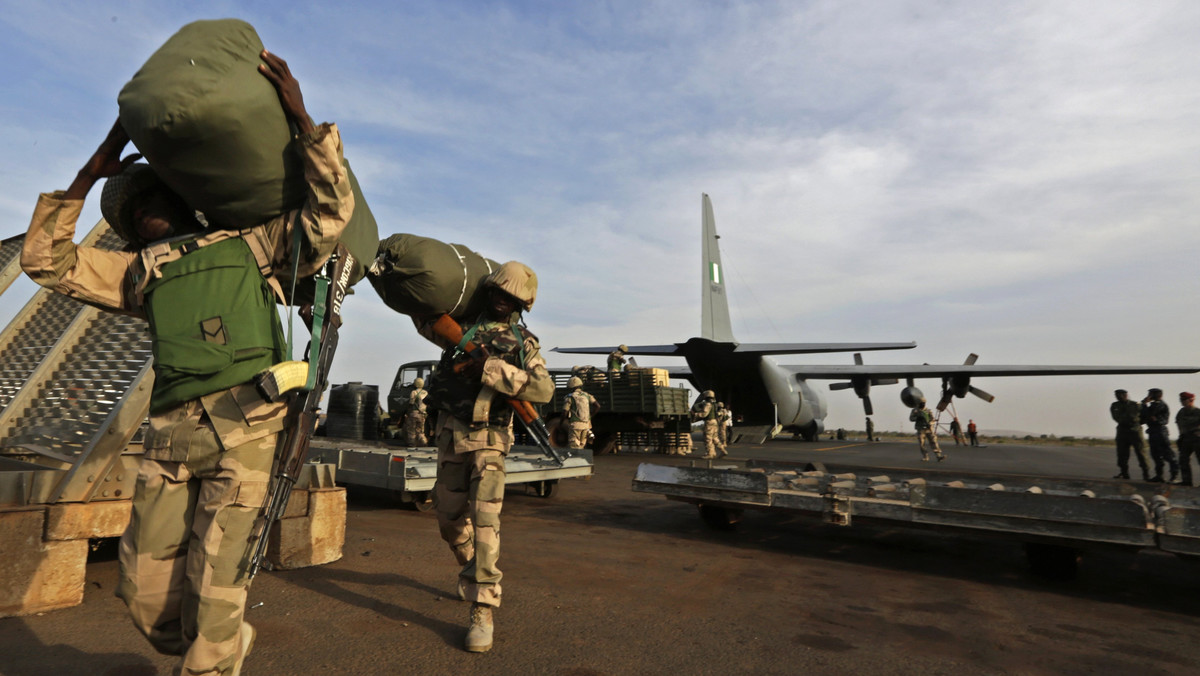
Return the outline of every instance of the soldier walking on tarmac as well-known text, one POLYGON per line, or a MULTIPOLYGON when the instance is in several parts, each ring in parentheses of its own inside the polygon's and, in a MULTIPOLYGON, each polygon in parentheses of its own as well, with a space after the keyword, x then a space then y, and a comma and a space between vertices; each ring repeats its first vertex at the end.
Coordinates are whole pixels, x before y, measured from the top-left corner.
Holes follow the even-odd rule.
POLYGON ((965 441, 962 436, 962 430, 961 425, 957 417, 954 417, 951 422, 949 428, 955 442, 955 445, 965 445, 965 441))
POLYGON ((1174 453, 1170 447, 1168 424, 1170 420, 1169 408, 1162 398, 1162 389, 1152 388, 1143 400, 1139 420, 1147 426, 1147 437, 1150 448, 1150 454, 1155 466, 1155 476, 1149 480, 1153 482, 1164 482, 1163 471, 1165 465, 1170 471, 1169 481, 1174 482, 1178 477, 1179 469, 1174 453))
POLYGON ((691 411, 693 420, 704 421, 704 436, 706 451, 705 458, 718 458, 718 450, 720 458, 728 454, 719 434, 718 408, 713 390, 705 390, 693 405, 691 411))
POLYGON ((1116 389, 1114 395, 1116 400, 1110 405, 1110 415, 1117 424, 1115 438, 1119 473, 1112 478, 1119 479, 1129 479, 1129 457, 1132 449, 1141 469, 1143 480, 1149 480, 1149 457, 1143 443, 1141 420, 1141 406, 1136 402, 1129 399, 1127 391, 1123 389, 1116 389))
MULTIPOLYGON (((472 652, 485 652, 493 646, 494 609, 501 605, 501 572, 498 568, 500 521, 505 485, 505 457, 512 444, 513 410, 507 399, 516 399, 538 404, 551 401, 555 384, 546 369, 537 338, 522 324, 522 311, 530 311, 537 295, 537 276, 524 264, 509 260, 483 281, 489 301, 483 314, 464 328, 462 342, 437 341, 445 348, 440 366, 431 378, 429 404, 439 411, 435 441, 438 451, 438 468, 435 489, 436 509, 441 536, 449 546, 461 568, 458 584, 460 597, 472 603, 464 648, 472 652)), ((426 327, 418 326, 423 336, 435 335, 426 327)))
POLYGON ((41 195, 21 253, 21 267, 37 284, 103 309, 148 318, 155 378, 150 400, 149 423, 128 526, 120 541, 120 580, 115 592, 127 605, 135 625, 160 653, 182 656, 175 673, 237 675, 255 640, 255 629, 243 619, 249 583, 246 565, 267 492, 277 439, 285 425, 286 403, 265 401, 251 381, 257 374, 285 360, 285 339, 274 300, 284 297, 277 274, 308 276, 316 273, 329 257, 355 206, 343 161, 340 135, 335 124, 314 125, 305 109, 299 85, 282 59, 264 50, 259 70, 276 88, 285 114, 301 133, 295 142, 309 190, 304 207, 244 231, 205 231, 192 209, 135 155, 119 157, 130 139, 118 121, 66 191, 41 195), (111 228, 137 250, 111 251, 76 245, 72 239, 85 196, 99 178, 106 178, 100 208, 111 228))
POLYGON ((573 375, 568 382, 569 392, 564 399, 564 413, 569 424, 568 443, 568 449, 582 449, 586 447, 589 432, 591 428, 591 418, 600 408, 599 404, 595 397, 582 389, 583 384, 582 379, 573 375))
POLYGON ((919 408, 914 408, 910 414, 910 421, 914 422, 918 440, 918 445, 921 452, 923 461, 928 461, 929 459, 926 443, 933 449, 939 462, 944 460, 945 456, 939 447, 937 439, 933 429, 933 419, 932 414, 922 401, 919 408))
POLYGON ((1181 407, 1175 418, 1178 430, 1178 439, 1179 461, 1181 476, 1181 484, 1192 487, 1193 481, 1191 466, 1191 460, 1193 456, 1200 452, 1200 408, 1195 407, 1195 394, 1188 392, 1180 392, 1181 407))
POLYGON ((424 379, 417 377, 413 383, 413 389, 409 394, 407 411, 405 415, 405 431, 406 443, 410 446, 425 446, 428 442, 426 433, 427 407, 425 400, 428 395, 428 391, 424 389, 424 379))

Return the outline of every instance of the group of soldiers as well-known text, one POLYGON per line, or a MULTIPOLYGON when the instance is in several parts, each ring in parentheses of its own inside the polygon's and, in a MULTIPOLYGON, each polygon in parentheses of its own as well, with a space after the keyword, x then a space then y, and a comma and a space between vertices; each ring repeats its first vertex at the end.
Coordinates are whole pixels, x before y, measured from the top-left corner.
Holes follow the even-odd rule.
MULTIPOLYGON (((39 285, 93 306, 147 319, 154 358, 154 380, 143 456, 132 502, 132 516, 120 544, 120 579, 115 593, 124 601, 135 626, 160 653, 180 656, 175 673, 237 675, 253 646, 257 632, 243 619, 251 576, 248 560, 262 532, 260 526, 280 434, 294 420, 288 405, 261 386, 261 378, 286 359, 287 343, 275 302, 290 302, 280 284, 317 273, 332 255, 356 205, 343 160, 340 132, 334 123, 314 124, 305 108, 298 82, 282 58, 263 50, 259 71, 276 89, 282 110, 297 131, 292 144, 302 165, 308 196, 298 208, 242 230, 220 230, 197 218, 196 211, 135 153, 121 157, 131 139, 118 120, 66 190, 41 194, 23 244, 21 269, 39 285), (120 251, 80 245, 72 241, 86 195, 104 178, 100 212, 128 246, 120 251)), ((480 285, 487 305, 477 318, 413 317, 419 332, 445 350, 428 392, 420 382, 409 399, 408 432, 410 443, 424 443, 427 409, 437 410, 434 437, 438 452, 436 503, 439 531, 459 564, 457 595, 470 603, 465 649, 479 653, 492 647, 493 610, 500 605, 499 535, 505 480, 504 458, 512 444, 512 399, 538 404, 550 401, 554 387, 534 335, 524 326, 523 314, 532 308, 537 292, 537 275, 522 263, 510 261, 498 267, 480 285), (442 319, 450 319, 459 337, 450 338, 442 319)))
POLYGON ((1127 390, 1121 389, 1115 390, 1115 400, 1110 406, 1110 415, 1116 423, 1116 442, 1118 473, 1114 478, 1129 479, 1129 459, 1131 451, 1136 456, 1144 481, 1179 483, 1189 486, 1193 485, 1191 460, 1200 450, 1200 408, 1195 407, 1195 394, 1183 391, 1179 395, 1181 407, 1175 417, 1178 433, 1177 443, 1179 454, 1177 459, 1171 447, 1169 431, 1170 413, 1169 407, 1163 400, 1163 391, 1152 387, 1140 403, 1129 399, 1127 390), (1142 428, 1145 424, 1147 444, 1143 443, 1142 428), (1154 475, 1150 476, 1150 462, 1154 464, 1154 475), (1169 476, 1164 478, 1164 470, 1169 471, 1169 476))

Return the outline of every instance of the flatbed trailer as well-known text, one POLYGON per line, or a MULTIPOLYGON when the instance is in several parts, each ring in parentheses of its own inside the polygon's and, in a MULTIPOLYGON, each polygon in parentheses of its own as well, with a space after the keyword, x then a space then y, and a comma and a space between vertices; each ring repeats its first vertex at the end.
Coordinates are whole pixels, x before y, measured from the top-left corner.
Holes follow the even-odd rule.
MULTIPOLYGON (((347 439, 328 437, 314 437, 310 444, 309 460, 336 465, 336 479, 339 484, 385 490, 422 511, 432 508, 432 491, 436 479, 437 451, 431 447, 410 447, 382 440, 347 439)), ((540 497, 551 498, 557 493, 559 481, 563 479, 590 476, 593 472, 593 457, 589 450, 575 450, 561 467, 534 446, 514 445, 505 459, 506 485, 528 485, 540 497)))
POLYGON ((635 491, 661 494, 671 499, 696 504, 704 521, 713 528, 732 529, 746 510, 770 510, 819 516, 825 523, 848 527, 860 522, 934 528, 1024 541, 1031 565, 1038 574, 1061 578, 1073 576, 1081 549, 1091 546, 1150 548, 1187 556, 1200 555, 1200 488, 1129 481, 1058 478, 1011 474, 964 473, 948 471, 752 460, 743 468, 728 465, 676 466, 642 463, 632 484, 635 491))

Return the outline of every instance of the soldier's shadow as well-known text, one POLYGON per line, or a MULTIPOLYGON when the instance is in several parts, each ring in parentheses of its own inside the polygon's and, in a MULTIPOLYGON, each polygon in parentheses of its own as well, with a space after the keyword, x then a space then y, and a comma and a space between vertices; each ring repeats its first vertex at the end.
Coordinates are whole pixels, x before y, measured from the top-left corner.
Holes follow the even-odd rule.
POLYGON ((8 653, 0 664, 0 672, 6 676, 154 676, 159 673, 157 665, 146 657, 132 653, 87 653, 69 645, 61 644, 49 645, 43 643, 21 618, 0 619, 0 631, 4 631, 6 644, 22 646, 21 650, 8 653))
POLYGON ((439 636, 450 646, 460 647, 463 629, 461 624, 447 622, 430 617, 411 609, 350 590, 337 583, 382 587, 401 585, 417 591, 457 602, 459 598, 448 595, 445 591, 419 582, 406 576, 395 573, 368 573, 322 566, 303 569, 303 575, 282 575, 278 577, 292 584, 324 595, 342 602, 376 612, 396 622, 408 622, 425 627, 439 636))

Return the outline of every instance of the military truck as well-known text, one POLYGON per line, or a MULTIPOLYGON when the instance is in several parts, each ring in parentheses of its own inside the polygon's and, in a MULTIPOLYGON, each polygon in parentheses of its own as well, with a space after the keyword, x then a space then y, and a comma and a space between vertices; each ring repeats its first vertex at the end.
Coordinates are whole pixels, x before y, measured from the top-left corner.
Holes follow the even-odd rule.
MULTIPOLYGON (((432 508, 432 490, 436 479, 437 453, 433 447, 414 447, 407 444, 402 435, 394 436, 393 430, 403 430, 402 418, 415 378, 420 377, 427 381, 438 365, 436 361, 418 361, 401 364, 387 396, 388 414, 379 418, 380 432, 371 438, 355 438, 315 436, 310 445, 310 459, 337 465, 337 483, 386 491, 403 503, 424 511, 432 508)), ((592 455, 589 451, 576 452, 561 465, 541 452, 536 446, 522 444, 519 435, 517 441, 505 459, 506 485, 518 485, 540 497, 550 498, 557 494, 560 479, 591 476, 593 469, 592 455)), ((331 405, 325 424, 326 430, 363 428, 363 421, 350 421, 339 425, 331 405)), ((360 407, 365 416, 373 406, 360 407)), ((430 415, 430 426, 437 415, 430 415)))
MULTIPOLYGON (((600 409, 592 419, 593 451, 597 454, 612 452, 617 449, 645 449, 666 453, 688 444, 691 427, 687 388, 671 387, 666 370, 653 368, 633 368, 618 372, 605 372, 589 367, 575 372, 583 382, 583 389, 597 399, 600 409)), ((564 399, 569 392, 566 384, 573 373, 555 371, 554 375, 556 390, 552 401, 542 408, 542 412, 556 444, 566 444, 567 423, 563 413, 564 399)))

